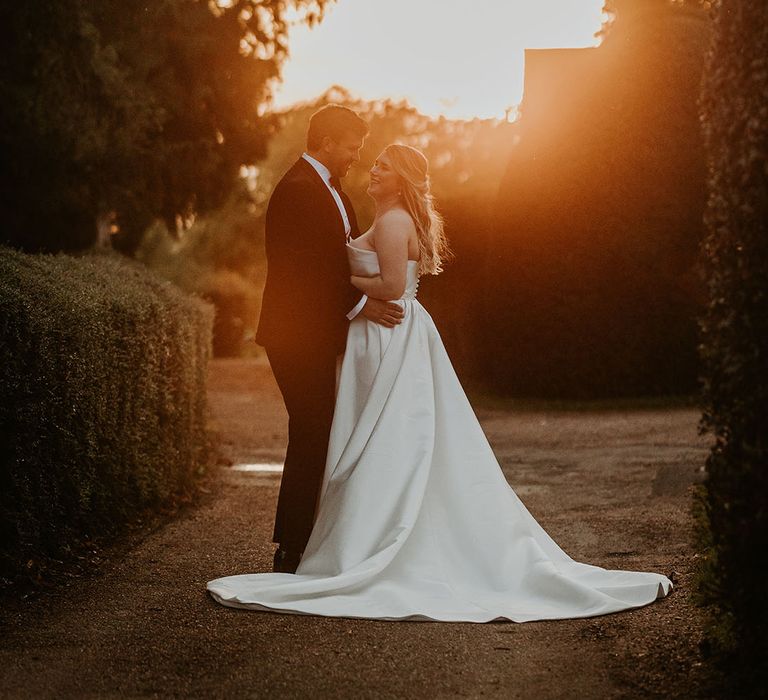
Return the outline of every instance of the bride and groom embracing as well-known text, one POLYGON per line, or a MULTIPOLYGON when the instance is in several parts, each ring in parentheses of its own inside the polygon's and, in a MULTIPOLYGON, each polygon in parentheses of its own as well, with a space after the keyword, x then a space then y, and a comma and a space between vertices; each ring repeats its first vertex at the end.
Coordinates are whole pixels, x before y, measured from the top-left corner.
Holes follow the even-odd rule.
POLYGON ((274 573, 230 575, 210 581, 206 587, 215 600, 230 607, 342 617, 484 622, 501 619, 518 622, 595 616, 645 605, 671 591, 672 583, 662 574, 609 570, 574 561, 546 534, 509 486, 457 378, 432 319, 416 297, 420 274, 438 274, 447 251, 441 219, 433 204, 426 158, 418 150, 402 145, 388 145, 371 168, 368 192, 377 208, 372 227, 360 236, 354 211, 339 182, 357 158, 369 128, 359 116, 345 107, 330 104, 311 116, 306 151, 279 182, 270 199, 266 222, 267 277, 257 339, 264 347, 289 414, 289 440, 276 515, 274 573))

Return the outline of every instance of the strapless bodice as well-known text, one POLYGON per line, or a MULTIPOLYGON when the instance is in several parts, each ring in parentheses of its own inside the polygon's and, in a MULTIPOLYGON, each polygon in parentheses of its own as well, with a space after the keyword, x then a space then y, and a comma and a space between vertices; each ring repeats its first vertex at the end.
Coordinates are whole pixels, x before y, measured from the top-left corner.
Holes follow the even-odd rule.
MULTIPOLYGON (((359 248, 347 243, 347 248, 351 273, 355 275, 368 277, 380 274, 380 268, 378 258, 376 251, 359 248)), ((415 299, 417 294, 419 280, 418 271, 418 261, 408 260, 407 266, 406 283, 406 288, 400 299, 415 299)))

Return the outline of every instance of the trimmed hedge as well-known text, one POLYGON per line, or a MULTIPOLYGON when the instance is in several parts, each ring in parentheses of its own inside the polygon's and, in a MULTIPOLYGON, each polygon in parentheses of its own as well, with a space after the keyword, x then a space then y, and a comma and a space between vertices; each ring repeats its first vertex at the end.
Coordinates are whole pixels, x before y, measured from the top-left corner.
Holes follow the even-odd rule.
POLYGON ((714 4, 715 33, 702 92, 703 117, 710 167, 707 219, 708 236, 703 251, 709 291, 709 306, 702 320, 705 413, 701 426, 714 434, 715 442, 707 462, 708 475, 703 502, 706 526, 699 534, 707 547, 699 588, 705 598, 716 606, 710 638, 728 673, 741 685, 740 692, 764 696, 768 683, 768 571, 763 560, 768 550, 768 168, 768 6, 764 0, 738 0, 714 4))
POLYGON ((121 531, 141 510, 157 507, 193 490, 196 477, 205 472, 207 456, 205 381, 211 341, 212 307, 190 296, 131 261, 118 256, 98 255, 82 257, 27 255, 0 246, 0 436, 2 443, 0 470, 0 572, 6 577, 20 574, 29 558, 66 558, 68 549, 80 539, 111 537, 121 531))
POLYGON ((474 316, 488 319, 477 330, 481 378, 487 390, 516 397, 585 399, 695 394, 699 371, 696 318, 702 311, 703 291, 694 271, 704 230, 702 218, 706 200, 706 172, 697 101, 710 28, 705 13, 680 2, 625 0, 614 4, 618 14, 599 48, 527 52, 526 82, 516 145, 512 148, 507 171, 500 184, 494 231, 487 246, 487 264, 475 287, 485 289, 484 306, 473 305, 474 316))

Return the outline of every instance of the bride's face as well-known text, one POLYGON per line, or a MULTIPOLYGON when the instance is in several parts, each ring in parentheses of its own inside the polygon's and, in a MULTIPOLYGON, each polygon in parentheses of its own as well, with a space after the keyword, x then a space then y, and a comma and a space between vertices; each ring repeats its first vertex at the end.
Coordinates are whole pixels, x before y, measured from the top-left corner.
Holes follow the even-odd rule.
POLYGON ((399 177, 392 167, 390 159, 385 152, 382 152, 376 160, 370 171, 370 184, 367 192, 375 199, 383 199, 397 196, 401 189, 399 177))

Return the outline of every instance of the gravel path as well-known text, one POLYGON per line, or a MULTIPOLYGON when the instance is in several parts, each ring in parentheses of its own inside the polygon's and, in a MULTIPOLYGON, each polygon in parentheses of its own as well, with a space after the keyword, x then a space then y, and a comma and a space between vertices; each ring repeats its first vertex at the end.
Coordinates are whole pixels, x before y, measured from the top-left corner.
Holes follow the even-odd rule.
MULTIPOLYGON (((484 407, 477 412, 511 484, 555 540, 574 558, 606 567, 671 572, 677 587, 669 598, 638 610, 587 620, 485 625, 328 619, 233 610, 215 604, 205 593, 205 581, 222 575, 269 570, 273 548, 269 541, 280 476, 220 469, 216 490, 200 504, 111 558, 98 575, 80 579, 54 593, 5 605, 0 620, 0 698, 294 698, 311 697, 372 698, 472 697, 527 698, 685 698, 701 696, 705 673, 698 651, 703 619, 691 600, 690 485, 700 479, 707 439, 697 436, 698 413, 685 408, 612 411, 484 407)), ((285 450, 286 422, 282 402, 266 365, 260 360, 216 360, 211 365, 210 396, 215 424, 232 464, 281 460, 285 450)))

